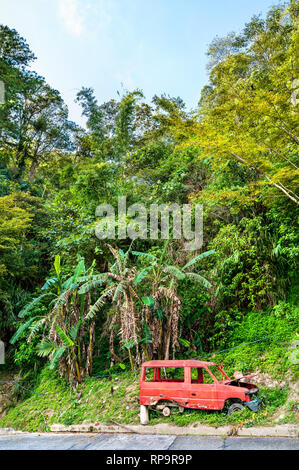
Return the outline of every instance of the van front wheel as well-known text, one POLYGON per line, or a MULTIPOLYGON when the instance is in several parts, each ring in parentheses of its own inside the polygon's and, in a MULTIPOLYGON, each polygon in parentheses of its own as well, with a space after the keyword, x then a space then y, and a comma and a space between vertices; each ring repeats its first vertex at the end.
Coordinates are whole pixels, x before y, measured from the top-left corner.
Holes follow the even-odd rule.
POLYGON ((232 416, 233 413, 238 412, 243 412, 241 411, 245 408, 244 407, 242 404, 238 403, 233 403, 228 409, 228 415, 231 416, 232 416))
POLYGON ((142 405, 140 405, 140 422, 142 425, 146 425, 149 424, 149 413, 148 406, 142 405))

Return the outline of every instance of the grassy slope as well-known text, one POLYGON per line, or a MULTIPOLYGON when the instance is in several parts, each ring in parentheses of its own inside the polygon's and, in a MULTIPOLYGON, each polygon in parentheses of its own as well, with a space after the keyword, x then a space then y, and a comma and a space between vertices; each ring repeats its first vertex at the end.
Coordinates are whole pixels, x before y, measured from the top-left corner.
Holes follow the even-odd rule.
MULTIPOLYGON (((67 425, 85 422, 96 423, 108 423, 112 420, 120 423, 133 424, 139 423, 138 383, 139 377, 138 372, 131 372, 103 379, 89 378, 74 390, 53 372, 46 367, 39 376, 34 388, 35 394, 26 392, 16 400, 12 389, 12 399, 6 411, 6 415, 0 422, 0 427, 12 427, 16 429, 32 431, 45 431, 50 429, 51 424, 58 423, 67 425)), ((238 370, 244 373, 258 372, 257 380, 268 376, 268 382, 259 389, 264 402, 263 408, 256 414, 247 409, 242 413, 230 417, 224 412, 214 412, 185 410, 183 414, 174 411, 168 419, 155 412, 151 412, 151 423, 166 422, 183 426, 198 422, 218 426, 243 422, 246 426, 272 424, 280 414, 279 410, 284 410, 284 416, 275 422, 283 423, 287 422, 294 423, 298 421, 298 404, 294 399, 294 385, 298 379, 299 367, 290 362, 290 351, 278 341, 269 340, 235 349, 208 359, 217 362, 223 361, 224 367, 229 376, 233 377, 233 372, 238 370)), ((285 344, 290 345, 294 340, 298 340, 296 329, 298 322, 293 319, 276 319, 271 315, 250 314, 235 330, 231 339, 231 347, 246 341, 253 341, 269 334, 279 334, 285 344)))

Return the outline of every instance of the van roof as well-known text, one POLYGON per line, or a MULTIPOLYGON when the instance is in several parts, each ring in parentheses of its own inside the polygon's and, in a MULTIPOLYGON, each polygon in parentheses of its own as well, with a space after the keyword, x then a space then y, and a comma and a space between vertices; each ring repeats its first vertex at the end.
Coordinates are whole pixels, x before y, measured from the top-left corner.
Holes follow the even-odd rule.
POLYGON ((154 360, 145 362, 141 365, 144 367, 198 367, 213 366, 217 366, 217 364, 212 362, 201 361, 197 360, 191 360, 193 359, 189 360, 154 360))

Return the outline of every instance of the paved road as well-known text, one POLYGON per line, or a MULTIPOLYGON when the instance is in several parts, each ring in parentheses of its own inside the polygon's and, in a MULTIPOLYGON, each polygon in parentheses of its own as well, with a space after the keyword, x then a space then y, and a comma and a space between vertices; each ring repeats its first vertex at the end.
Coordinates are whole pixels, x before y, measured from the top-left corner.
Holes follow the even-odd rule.
POLYGON ((159 450, 268 450, 299 450, 299 439, 293 438, 262 438, 230 437, 226 438, 214 437, 186 436, 149 435, 125 434, 53 434, 24 433, 20 434, 14 434, 0 435, 0 450, 148 450, 152 451, 159 450))

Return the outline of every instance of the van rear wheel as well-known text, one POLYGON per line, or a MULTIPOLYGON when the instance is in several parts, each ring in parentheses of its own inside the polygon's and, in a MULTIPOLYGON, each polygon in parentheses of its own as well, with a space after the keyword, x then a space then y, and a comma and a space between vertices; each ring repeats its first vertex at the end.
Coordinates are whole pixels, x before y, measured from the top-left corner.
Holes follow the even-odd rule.
POLYGON ((166 417, 170 416, 171 412, 170 408, 166 406, 165 406, 162 411, 162 414, 166 417))
POLYGON ((244 406, 242 404, 238 403, 233 403, 228 409, 228 415, 231 416, 232 416, 232 414, 237 412, 241 413, 244 408, 244 406))

